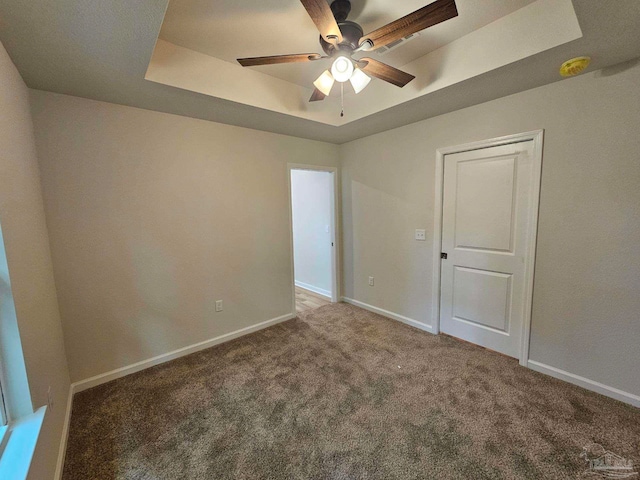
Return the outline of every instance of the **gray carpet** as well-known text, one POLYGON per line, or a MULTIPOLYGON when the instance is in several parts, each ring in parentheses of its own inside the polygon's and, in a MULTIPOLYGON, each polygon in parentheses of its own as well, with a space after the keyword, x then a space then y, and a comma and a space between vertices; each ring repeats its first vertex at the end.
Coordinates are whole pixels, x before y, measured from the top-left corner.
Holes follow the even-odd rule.
POLYGON ((447 337, 431 335, 346 304, 336 304, 300 314, 299 318, 75 395, 63 480, 112 479, 166 480, 187 479, 579 479, 586 466, 580 455, 583 447, 593 441, 640 464, 640 410, 518 366, 517 361, 447 337))

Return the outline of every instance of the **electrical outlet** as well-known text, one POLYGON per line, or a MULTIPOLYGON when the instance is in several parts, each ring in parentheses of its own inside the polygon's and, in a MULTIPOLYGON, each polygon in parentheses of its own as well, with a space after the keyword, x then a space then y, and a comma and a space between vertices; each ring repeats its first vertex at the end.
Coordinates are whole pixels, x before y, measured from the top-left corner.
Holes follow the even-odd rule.
POLYGON ((223 311, 223 301, 221 300, 219 300, 215 302, 215 310, 216 312, 220 312, 223 311))
POLYGON ((416 229, 415 232, 415 240, 421 241, 425 241, 426 239, 426 231, 423 229, 416 229))
POLYGON ((53 410, 54 404, 53 394, 52 393, 51 386, 48 387, 47 396, 47 403, 50 410, 53 410))
POLYGON ((374 278, 373 276, 369 276, 368 281, 369 286, 374 286, 374 278))

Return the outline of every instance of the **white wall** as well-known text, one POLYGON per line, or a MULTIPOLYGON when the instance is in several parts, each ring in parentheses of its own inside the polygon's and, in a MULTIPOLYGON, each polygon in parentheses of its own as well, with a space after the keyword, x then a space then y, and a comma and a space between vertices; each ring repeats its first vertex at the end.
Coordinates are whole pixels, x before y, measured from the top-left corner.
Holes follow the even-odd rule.
POLYGON ((530 359, 636 395, 640 395, 640 349, 637 342, 640 337, 640 152, 640 64, 635 62, 541 87, 365 138, 341 146, 344 294, 348 297, 431 325, 431 309, 435 155, 438 148, 544 128, 545 138, 530 359), (427 229, 427 242, 413 241, 415 228, 427 229), (375 275, 376 287, 367 286, 367 276, 375 275))
POLYGON ((337 164, 338 148, 333 145, 188 118, 33 90, 31 99, 56 282, 72 381, 77 381, 291 313, 293 300, 287 163, 337 164), (225 310, 216 314, 214 301, 222 299, 225 310))
POLYGON ((295 278, 296 284, 327 296, 331 296, 331 250, 331 221, 333 178, 331 173, 311 170, 291 170, 291 185, 295 278))
POLYGON ((18 328, 20 335, 32 406, 36 408, 46 404, 48 387, 52 389, 54 407, 47 412, 28 478, 36 480, 52 479, 54 475, 69 391, 69 377, 66 361, 42 198, 32 123, 30 115, 28 89, 0 43, 0 218, 18 328))

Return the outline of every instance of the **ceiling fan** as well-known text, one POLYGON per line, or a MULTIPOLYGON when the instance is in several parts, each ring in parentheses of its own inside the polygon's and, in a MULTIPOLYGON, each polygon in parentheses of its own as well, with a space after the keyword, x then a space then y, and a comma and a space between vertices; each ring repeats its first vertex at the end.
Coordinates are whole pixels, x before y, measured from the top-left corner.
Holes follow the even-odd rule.
POLYGON ((334 59, 331 68, 323 72, 314 83, 315 89, 309 101, 319 101, 328 96, 335 82, 343 83, 349 80, 357 94, 362 91, 371 80, 370 75, 399 87, 403 87, 414 79, 414 76, 371 58, 354 59, 353 54, 380 48, 422 30, 458 16, 455 0, 438 0, 420 9, 365 35, 361 26, 346 19, 351 10, 350 0, 335 0, 329 5, 326 0, 300 0, 320 32, 320 44, 326 56, 315 53, 246 58, 237 59, 243 67, 289 63, 312 62, 327 58, 334 59))

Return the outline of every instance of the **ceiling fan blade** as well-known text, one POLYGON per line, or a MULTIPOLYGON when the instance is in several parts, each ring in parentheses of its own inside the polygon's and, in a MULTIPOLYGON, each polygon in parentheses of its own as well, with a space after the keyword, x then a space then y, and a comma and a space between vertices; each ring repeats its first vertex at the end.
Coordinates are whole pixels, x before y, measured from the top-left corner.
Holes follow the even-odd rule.
POLYGON ((369 74, 377 78, 393 84, 402 88, 416 77, 407 73, 371 58, 364 58, 358 61, 360 68, 369 74))
POLYGON ((313 53, 311 54, 303 54, 283 55, 260 57, 246 58, 236 59, 243 67, 289 63, 298 63, 312 61, 321 59, 323 56, 313 53))
POLYGON ((316 88, 315 88, 313 93, 309 101, 310 102, 323 101, 326 97, 326 95, 316 88))
POLYGON ((436 1, 420 9, 382 27, 362 37, 359 42, 360 45, 367 41, 372 45, 364 50, 370 50, 381 47, 412 34, 455 17, 458 15, 455 0, 436 0, 436 1))
POLYGON ((325 41, 337 44, 343 41, 342 35, 331 8, 326 0, 301 0, 301 2, 307 11, 325 41))

